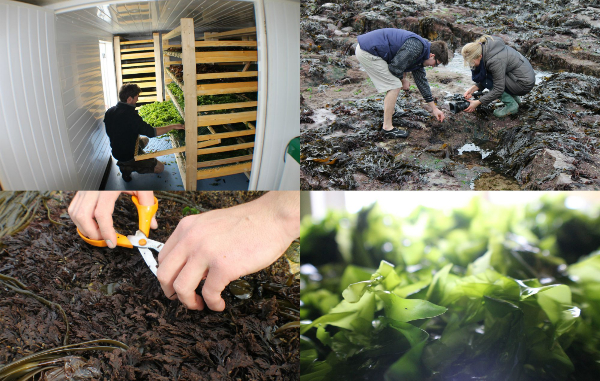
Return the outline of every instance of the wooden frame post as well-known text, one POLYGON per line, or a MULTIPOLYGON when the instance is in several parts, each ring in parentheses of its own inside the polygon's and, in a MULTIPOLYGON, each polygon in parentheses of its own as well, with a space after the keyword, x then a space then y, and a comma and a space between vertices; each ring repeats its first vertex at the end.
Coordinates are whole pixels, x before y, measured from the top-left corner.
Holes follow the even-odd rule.
POLYGON ((164 100, 163 96, 162 63, 161 65, 162 51, 160 41, 160 34, 156 32, 157 33, 153 33, 154 52, 155 66, 156 85, 157 97, 157 101, 160 102, 164 100))
POLYGON ((121 64, 120 39, 120 37, 115 35, 113 43, 113 48, 115 60, 116 77, 117 83, 117 92, 119 91, 123 83, 122 71, 121 64))
POLYGON ((197 111, 196 68, 195 41, 193 19, 189 18, 181 18, 181 37, 182 53, 183 75, 183 90, 185 102, 184 117, 185 121, 186 161, 186 178, 185 189, 189 191, 195 191, 197 186, 197 134, 197 111))

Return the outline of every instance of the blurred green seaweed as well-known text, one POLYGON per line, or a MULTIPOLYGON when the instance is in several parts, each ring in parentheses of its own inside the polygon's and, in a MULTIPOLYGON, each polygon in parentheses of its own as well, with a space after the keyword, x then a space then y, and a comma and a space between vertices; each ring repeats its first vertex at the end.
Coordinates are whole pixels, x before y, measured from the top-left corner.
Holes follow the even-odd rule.
POLYGON ((564 196, 550 196, 522 207, 496 206, 475 198, 468 206, 447 212, 418 206, 408 218, 401 219, 372 205, 355 214, 331 210, 322 221, 303 220, 301 230, 303 271, 301 277, 301 381, 336 380, 560 380, 595 380, 600 369, 600 257, 600 218, 597 211, 582 211, 566 208, 564 196))

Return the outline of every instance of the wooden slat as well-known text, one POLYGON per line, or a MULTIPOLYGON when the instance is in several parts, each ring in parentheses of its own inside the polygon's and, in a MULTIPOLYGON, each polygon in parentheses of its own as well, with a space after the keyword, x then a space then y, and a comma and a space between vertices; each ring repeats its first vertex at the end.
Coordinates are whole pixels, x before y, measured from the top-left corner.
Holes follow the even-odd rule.
POLYGON ((167 51, 163 50, 163 54, 164 56, 175 57, 181 59, 182 57, 182 53, 180 52, 167 51))
POLYGON ((113 45, 115 65, 116 73, 117 86, 117 90, 118 92, 123 84, 123 80, 122 76, 123 76, 121 65, 122 64, 121 60, 120 45, 120 39, 119 35, 114 37, 113 45))
POLYGON ((210 38, 220 38, 228 36, 237 36, 245 34, 255 34, 256 32, 256 27, 249 27, 251 28, 246 28, 235 30, 224 32, 216 33, 212 33, 210 34, 210 38))
POLYGON ((242 173, 251 170, 252 166, 252 162, 247 162, 243 163, 237 164, 232 165, 213 168, 206 168, 198 170, 196 178, 198 180, 217 177, 220 176, 226 176, 234 174, 242 173))
POLYGON ((139 97, 138 99, 138 103, 150 102, 154 102, 158 100, 157 99, 156 96, 150 96, 148 97, 139 97))
POLYGON ((169 97, 178 111, 181 117, 185 120, 184 115, 185 115, 179 104, 176 99, 171 92, 169 88, 165 86, 165 88, 166 94, 168 99, 169 97))
POLYGON ((208 52, 196 52, 196 63, 208 63, 231 62, 238 62, 257 61, 257 51, 212 51, 208 52))
POLYGON ((121 53, 127 53, 145 51, 153 51, 154 49, 154 47, 138 47, 140 48, 122 49, 121 48, 121 53))
POLYGON ((139 40, 135 41, 123 41, 119 44, 123 45, 127 45, 142 44, 146 44, 151 43, 154 41, 152 40, 139 40))
POLYGON ((153 66, 156 64, 153 62, 140 62, 140 63, 122 64, 122 66, 123 68, 128 67, 136 67, 149 66, 153 66))
POLYGON ((164 35, 163 36, 163 41, 171 39, 180 35, 181 35, 182 27, 181 25, 179 26, 170 32, 164 35))
POLYGON ((155 73, 156 81, 155 86, 158 92, 157 97, 159 102, 162 102, 164 100, 163 93, 162 67, 161 62, 160 36, 159 33, 153 33, 154 54, 155 68, 155 73))
MULTIPOLYGON (((182 18, 180 30, 181 32, 182 56, 183 72, 183 91, 186 104, 184 109, 186 152, 186 179, 185 190, 190 191, 195 191, 197 186, 195 173, 197 169, 197 157, 196 153, 197 147, 197 113, 196 109, 197 103, 195 80, 196 72, 195 49, 194 45, 195 41, 193 19, 189 18, 182 18)), ((171 31, 167 36, 173 33, 171 31)), ((171 38, 170 36, 165 38, 171 38)))
POLYGON ((236 82, 228 83, 206 84, 197 86, 197 95, 206 95, 227 94, 253 92, 258 90, 258 82, 252 81, 254 82, 236 82))
POLYGON ((197 80, 208 79, 213 79, 232 78, 249 77, 253 77, 258 76, 258 71, 252 71, 248 72, 227 72, 215 73, 197 74, 197 80))
POLYGON ((165 68, 165 71, 171 79, 174 82, 181 88, 183 88, 183 84, 179 81, 178 81, 176 77, 169 68, 165 68))
POLYGON ((146 154, 138 155, 134 157, 136 162, 137 161, 138 161, 157 157, 185 151, 185 147, 176 147, 178 148, 173 148, 146 154))
POLYGON ((213 47, 228 46, 251 47, 257 47, 257 41, 196 41, 195 44, 196 47, 213 47))
POLYGON ((121 70, 124 75, 129 74, 150 73, 154 73, 155 71, 154 67, 145 67, 145 68, 125 69, 121 70))
POLYGON ((230 158, 222 159, 207 161, 199 162, 198 164, 198 168, 202 168, 214 166, 219 165, 234 163, 243 161, 252 160, 253 156, 254 155, 245 155, 241 156, 238 156, 230 158))
MULTIPOLYGON (((238 144, 232 145, 224 146, 209 148, 198 149, 197 152, 198 155, 201 155, 213 153, 225 152, 237 150, 246 149, 254 147, 254 142, 249 142, 247 143, 238 144)), ((200 144, 202 143, 198 143, 196 144, 200 144)))
MULTIPOLYGON (((183 184, 186 184, 185 162, 185 158, 183 153, 174 153, 177 165, 183 184)), ((173 147, 177 147, 178 143, 174 137, 173 135, 168 135, 173 147)))
POLYGON ((154 53, 152 52, 148 53, 140 53, 126 54, 122 54, 121 59, 123 60, 142 59, 148 58, 152 58, 154 57, 154 53))
POLYGON ((198 106, 198 112, 213 111, 217 110, 232 109, 251 107, 257 106, 257 101, 252 101, 250 102, 228 103, 222 104, 218 104, 206 105, 198 106))
POLYGON ((202 148, 204 147, 216 145, 221 143, 221 139, 217 139, 215 140, 211 140, 205 141, 201 143, 198 143, 197 148, 202 148))
POLYGON ((133 83, 138 82, 151 81, 149 80, 154 81, 155 79, 155 77, 140 77, 138 78, 125 78, 124 77, 123 82, 133 83))
POLYGON ((235 123, 254 121, 256 120, 257 111, 247 111, 245 112, 232 113, 222 114, 218 114, 202 116, 197 117, 198 121, 197 122, 198 127, 220 125, 222 124, 235 123))
POLYGON ((243 130, 241 131, 237 131, 221 133, 214 134, 208 135, 199 135, 198 137, 198 141, 210 140, 215 139, 221 139, 235 137, 246 136, 255 134, 255 130, 243 130))

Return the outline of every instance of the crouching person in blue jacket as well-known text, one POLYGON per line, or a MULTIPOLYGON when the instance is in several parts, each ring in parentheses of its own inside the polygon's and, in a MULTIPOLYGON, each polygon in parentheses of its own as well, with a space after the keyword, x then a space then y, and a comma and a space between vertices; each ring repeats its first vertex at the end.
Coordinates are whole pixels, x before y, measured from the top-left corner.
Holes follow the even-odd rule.
POLYGON ((386 93, 384 100, 384 119, 383 128, 385 136, 389 138, 403 138, 408 136, 408 130, 396 128, 392 125, 392 118, 400 89, 409 91, 409 83, 405 76, 406 72, 412 72, 416 84, 422 96, 432 109, 432 115, 442 122, 445 117, 443 113, 434 103, 424 66, 436 67, 440 64, 448 65, 449 51, 446 43, 442 41, 431 42, 414 33, 405 30, 392 28, 383 28, 358 36, 358 44, 356 48, 356 57, 367 72, 378 92, 386 93))

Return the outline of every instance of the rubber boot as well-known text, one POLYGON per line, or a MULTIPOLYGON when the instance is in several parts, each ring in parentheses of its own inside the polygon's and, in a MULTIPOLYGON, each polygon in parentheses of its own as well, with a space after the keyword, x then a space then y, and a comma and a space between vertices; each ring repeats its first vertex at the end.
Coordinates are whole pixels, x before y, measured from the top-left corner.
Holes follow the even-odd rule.
POLYGON ((508 115, 517 113, 519 107, 515 99, 511 95, 506 92, 504 92, 501 97, 501 99, 505 106, 501 109, 497 109, 494 111, 494 115, 499 118, 504 117, 508 115))
POLYGON ((519 106, 520 104, 521 106, 522 101, 520 97, 518 96, 513 96, 513 97, 519 106))

